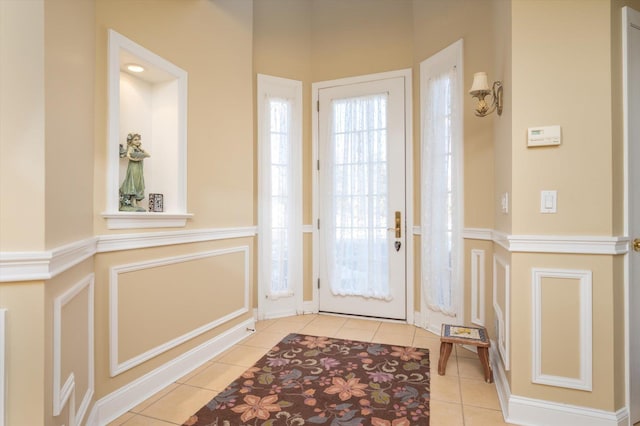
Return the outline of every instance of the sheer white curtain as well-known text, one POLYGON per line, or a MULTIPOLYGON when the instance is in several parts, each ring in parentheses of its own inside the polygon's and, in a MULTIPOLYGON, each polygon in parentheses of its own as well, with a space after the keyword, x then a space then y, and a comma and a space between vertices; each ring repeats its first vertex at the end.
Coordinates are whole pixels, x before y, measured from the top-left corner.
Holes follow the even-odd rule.
POLYGON ((451 67, 448 71, 431 76, 427 84, 427 92, 422 133, 421 198, 422 293, 429 308, 452 316, 456 314, 456 303, 453 283, 460 279, 458 273, 459 269, 461 237, 461 216, 460 189, 462 185, 460 165, 460 135, 455 134, 456 126, 452 126, 452 117, 456 116, 454 97, 459 89, 456 85, 456 67, 451 67))
POLYGON ((269 132, 269 172, 271 195, 268 201, 270 205, 266 211, 269 216, 266 223, 270 223, 270 232, 262 237, 268 238, 267 245, 271 247, 270 253, 271 275, 269 290, 269 296, 273 298, 292 294, 289 261, 290 255, 291 222, 292 218, 293 202, 291 185, 292 181, 290 174, 291 142, 291 101, 287 99, 272 98, 267 103, 269 132))
POLYGON ((321 147, 323 162, 321 166, 321 216, 323 220, 320 227, 321 239, 321 248, 332 291, 334 295, 354 295, 391 300, 388 279, 388 257, 389 245, 387 228, 390 222, 388 216, 387 111, 387 94, 374 95, 336 100, 331 103, 330 140, 327 146, 321 147))

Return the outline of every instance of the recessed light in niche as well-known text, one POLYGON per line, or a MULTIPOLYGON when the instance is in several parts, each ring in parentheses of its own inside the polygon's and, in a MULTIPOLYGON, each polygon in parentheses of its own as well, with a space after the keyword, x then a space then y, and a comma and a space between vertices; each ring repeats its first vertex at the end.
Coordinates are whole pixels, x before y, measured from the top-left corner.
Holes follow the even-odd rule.
POLYGON ((145 71, 145 68, 139 65, 135 64, 127 64, 127 66, 126 66, 129 71, 137 73, 141 73, 141 72, 145 71))

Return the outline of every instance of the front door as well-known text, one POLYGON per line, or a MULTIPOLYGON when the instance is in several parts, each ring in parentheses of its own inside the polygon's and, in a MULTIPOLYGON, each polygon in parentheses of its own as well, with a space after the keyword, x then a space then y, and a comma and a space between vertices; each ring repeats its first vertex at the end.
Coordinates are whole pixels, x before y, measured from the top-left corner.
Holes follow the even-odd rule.
POLYGON ((405 77, 376 79, 352 84, 339 84, 319 89, 318 139, 319 267, 319 311, 398 319, 406 319, 405 138, 405 77))
POLYGON ((628 173, 628 230, 631 241, 631 248, 629 256, 629 302, 628 309, 629 315, 630 367, 630 409, 631 425, 640 421, 640 360, 640 315, 640 77, 640 12, 627 7, 625 11, 625 25, 623 38, 626 42, 626 48, 624 54, 626 65, 625 73, 626 99, 626 137, 628 149, 627 167, 628 173))

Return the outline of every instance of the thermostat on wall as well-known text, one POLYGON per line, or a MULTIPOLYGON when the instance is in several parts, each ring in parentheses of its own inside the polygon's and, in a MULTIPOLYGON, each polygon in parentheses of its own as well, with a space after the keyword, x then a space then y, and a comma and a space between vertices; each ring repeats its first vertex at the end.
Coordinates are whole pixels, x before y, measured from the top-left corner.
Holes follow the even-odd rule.
POLYGON ((547 146, 561 145, 561 127, 558 125, 554 126, 536 127, 528 128, 528 147, 547 146))

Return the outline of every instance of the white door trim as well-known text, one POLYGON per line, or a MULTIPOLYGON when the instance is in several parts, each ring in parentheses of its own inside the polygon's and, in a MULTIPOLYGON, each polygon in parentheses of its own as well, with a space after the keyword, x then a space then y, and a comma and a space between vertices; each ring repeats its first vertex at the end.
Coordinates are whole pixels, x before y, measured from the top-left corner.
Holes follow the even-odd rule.
MULTIPOLYGON (((624 232, 631 242, 634 237, 631 233, 630 200, 631 195, 630 184, 630 172, 629 168, 630 158, 629 140, 630 124, 629 110, 631 100, 629 94, 629 35, 631 26, 640 29, 640 12, 628 7, 622 7, 622 65, 623 77, 622 81, 623 111, 623 144, 624 166, 624 232)), ((625 256, 624 267, 624 287, 625 313, 625 351, 627 372, 626 376, 626 398, 631 424, 640 420, 640 409, 636 406, 634 410, 631 403, 634 399, 640 398, 636 393, 632 393, 631 385, 632 365, 630 323, 632 319, 631 315, 632 311, 630 286, 631 258, 634 254, 631 243, 629 249, 625 256)), ((640 109, 640 104, 635 106, 640 109)), ((635 378, 640 381, 640 376, 635 378)))
POLYGON ((413 158, 412 95, 412 69, 407 69, 399 70, 320 82, 312 83, 312 140, 312 178, 313 250, 313 297, 312 304, 314 312, 319 311, 319 294, 317 285, 319 274, 319 235, 317 225, 319 217, 318 168, 317 170, 319 141, 318 142, 319 127, 317 107, 319 99, 319 90, 342 85, 347 85, 388 78, 403 77, 405 82, 405 178, 406 204, 404 230, 406 237, 406 321, 412 325, 414 321, 414 242, 413 233, 408 231, 413 229, 413 158))

